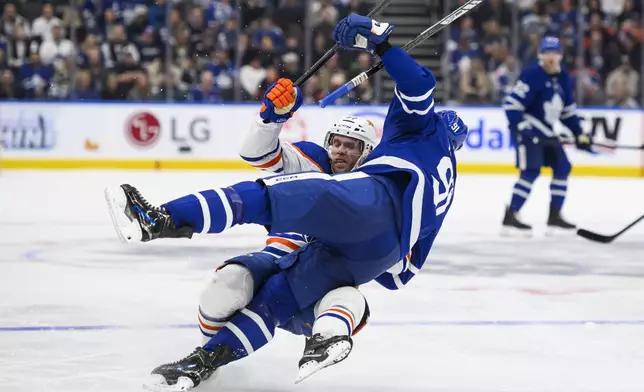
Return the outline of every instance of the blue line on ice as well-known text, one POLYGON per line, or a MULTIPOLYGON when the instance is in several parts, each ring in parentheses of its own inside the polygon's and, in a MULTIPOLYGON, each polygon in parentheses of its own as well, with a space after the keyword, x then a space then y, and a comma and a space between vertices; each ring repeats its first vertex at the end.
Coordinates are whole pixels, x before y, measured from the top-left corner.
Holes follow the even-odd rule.
MULTIPOLYGON (((460 321, 421 321, 399 322, 382 322, 374 321, 369 323, 369 327, 454 327, 463 326, 470 327, 493 326, 572 326, 597 325, 644 326, 644 320, 594 320, 482 320, 460 321)), ((45 332, 78 331, 121 330, 146 329, 196 329, 198 324, 168 324, 166 325, 71 325, 67 326, 61 325, 21 326, 0 326, 0 332, 45 332)))

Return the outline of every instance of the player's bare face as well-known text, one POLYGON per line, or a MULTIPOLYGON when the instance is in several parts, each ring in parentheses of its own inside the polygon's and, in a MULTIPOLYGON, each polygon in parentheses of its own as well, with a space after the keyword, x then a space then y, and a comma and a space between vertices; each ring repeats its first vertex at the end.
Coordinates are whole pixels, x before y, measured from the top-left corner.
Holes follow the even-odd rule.
POLYGON ((329 152, 331 160, 331 168, 334 173, 342 173, 351 171, 362 154, 362 143, 358 140, 345 136, 335 135, 333 138, 329 147, 329 152))
POLYGON ((549 74, 557 72, 559 69, 562 57, 560 53, 556 52, 546 52, 541 54, 541 60, 543 64, 544 70, 549 74))

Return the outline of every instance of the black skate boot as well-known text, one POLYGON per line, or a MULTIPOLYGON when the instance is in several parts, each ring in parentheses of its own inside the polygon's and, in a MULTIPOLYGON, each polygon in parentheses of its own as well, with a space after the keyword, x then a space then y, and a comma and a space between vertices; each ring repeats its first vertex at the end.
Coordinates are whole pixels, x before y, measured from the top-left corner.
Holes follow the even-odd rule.
POLYGON ((560 209, 558 209, 551 207, 547 224, 547 229, 546 234, 549 236, 553 236, 557 233, 563 233, 567 234, 572 233, 576 229, 576 225, 570 223, 563 219, 560 209))
POLYGON ((197 347, 190 355, 176 362, 159 366, 151 372, 151 380, 148 384, 144 384, 144 389, 155 391, 186 391, 196 387, 202 382, 207 380, 216 372, 218 368, 226 364, 234 359, 232 349, 228 346, 220 345, 213 351, 208 351, 201 347, 197 347))
POLYGON ((345 359, 351 352, 353 343, 351 337, 347 336, 324 336, 318 333, 306 339, 306 342, 303 356, 299 363, 299 372, 295 383, 299 383, 318 371, 324 368, 340 362, 345 359))
POLYGON ((105 196, 113 223, 122 242, 128 243, 140 241, 145 242, 160 238, 191 238, 194 231, 192 227, 176 227, 168 212, 163 208, 153 206, 145 200, 137 189, 130 185, 126 184, 117 187, 105 189, 105 196))
POLYGON ((532 227, 520 221, 517 217, 517 213, 515 212, 508 206, 506 209, 504 217, 502 224, 503 228, 502 231, 502 235, 509 236, 514 233, 518 233, 529 238, 532 234, 532 227))

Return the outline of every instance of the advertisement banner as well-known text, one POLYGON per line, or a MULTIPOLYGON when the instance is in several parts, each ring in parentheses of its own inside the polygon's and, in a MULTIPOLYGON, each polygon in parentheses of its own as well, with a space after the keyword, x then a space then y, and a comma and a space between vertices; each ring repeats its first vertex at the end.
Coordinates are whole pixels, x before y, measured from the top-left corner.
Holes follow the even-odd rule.
MULTIPOLYGON (((0 102, 0 142, 4 167, 168 168, 205 169, 249 169, 237 154, 251 123, 257 119, 258 104, 238 105, 157 104, 36 103, 0 102)), ((496 107, 437 107, 438 110, 449 109, 456 110, 470 129, 464 148, 457 155, 462 172, 513 172, 515 154, 504 111, 496 107)), ((284 126, 280 136, 282 140, 293 142, 303 140, 322 143, 326 132, 338 118, 348 114, 367 117, 375 124, 380 136, 388 106, 339 106, 322 109, 312 104, 301 108, 284 126)), ((593 135, 597 143, 641 146, 644 142, 644 112, 636 110, 594 109, 579 109, 584 131, 593 135)), ((572 145, 567 150, 579 174, 641 175, 643 154, 638 150, 604 150, 595 155, 577 151, 572 145)), ((555 130, 565 139, 572 141, 570 132, 559 123, 555 130)))

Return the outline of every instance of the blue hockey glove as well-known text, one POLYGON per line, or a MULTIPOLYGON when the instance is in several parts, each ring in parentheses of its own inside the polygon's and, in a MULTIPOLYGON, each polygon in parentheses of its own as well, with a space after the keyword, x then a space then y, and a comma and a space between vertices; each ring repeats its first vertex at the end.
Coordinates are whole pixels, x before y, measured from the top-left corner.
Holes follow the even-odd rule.
POLYGON ((264 97, 264 103, 260 111, 260 116, 265 122, 280 123, 286 122, 301 105, 303 100, 303 96, 299 87, 294 86, 292 81, 288 79, 282 78, 269 87, 264 97))
POLYGON ((378 22, 367 17, 355 14, 351 15, 342 19, 336 26, 333 33, 333 39, 345 49, 360 50, 374 53, 375 46, 385 41, 393 30, 394 26, 387 23, 378 22))
POLYGON ((583 133, 576 136, 575 143, 576 147, 580 150, 589 152, 593 153, 592 145, 593 147, 593 142, 592 138, 588 135, 583 133))

